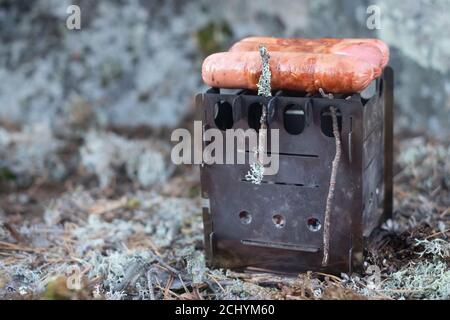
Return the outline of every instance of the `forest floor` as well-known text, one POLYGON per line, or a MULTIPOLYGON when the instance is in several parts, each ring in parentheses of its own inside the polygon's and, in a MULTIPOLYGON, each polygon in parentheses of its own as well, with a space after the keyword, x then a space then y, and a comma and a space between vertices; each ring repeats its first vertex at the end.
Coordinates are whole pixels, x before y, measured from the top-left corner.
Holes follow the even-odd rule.
POLYGON ((404 137, 395 143, 396 147, 394 216, 377 231, 365 253, 364 273, 331 275, 312 272, 291 276, 255 273, 242 273, 229 270, 211 270, 205 266, 203 251, 203 236, 198 168, 192 167, 177 168, 170 177, 145 189, 128 179, 121 179, 123 168, 116 173, 118 178, 108 182, 107 187, 99 188, 92 175, 74 174, 61 183, 49 182, 46 178, 34 179, 28 187, 3 188, 0 201, 0 298, 11 299, 245 299, 448 299, 450 295, 450 245, 448 241, 450 222, 450 146, 422 137, 404 137))

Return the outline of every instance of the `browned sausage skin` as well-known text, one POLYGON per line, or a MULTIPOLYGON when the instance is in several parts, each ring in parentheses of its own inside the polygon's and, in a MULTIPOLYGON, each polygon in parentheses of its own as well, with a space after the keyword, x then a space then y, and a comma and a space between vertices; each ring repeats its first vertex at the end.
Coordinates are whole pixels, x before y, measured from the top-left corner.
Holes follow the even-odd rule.
MULTIPOLYGON (((291 52, 271 52, 270 67, 272 74, 271 88, 275 90, 281 89, 308 92, 316 92, 321 88, 327 92, 338 93, 347 93, 360 92, 366 88, 375 77, 373 68, 369 63, 353 57, 328 54, 319 54, 291 52)), ((202 73, 203 81, 211 87, 228 88, 239 88, 256 90, 261 71, 261 60, 258 52, 226 52, 211 55, 203 62, 202 73)))
POLYGON ((342 39, 332 38, 308 39, 304 38, 286 38, 264 37, 247 37, 238 42, 239 43, 247 42, 270 45, 293 46, 304 47, 305 51, 303 52, 328 53, 339 53, 352 51, 350 48, 357 51, 357 45, 367 45, 375 47, 381 52, 381 70, 388 64, 390 56, 390 51, 388 46, 382 41, 378 39, 354 39, 346 38, 342 39))
MULTIPOLYGON (((269 52, 289 52, 322 53, 338 54, 358 58, 371 64, 373 68, 376 77, 380 76, 382 71, 382 55, 380 50, 372 45, 368 45, 363 43, 328 46, 322 45, 313 46, 307 45, 285 45, 273 44, 264 44, 269 52)), ((230 50, 232 52, 239 52, 258 51, 260 43, 248 41, 236 43, 230 50)))

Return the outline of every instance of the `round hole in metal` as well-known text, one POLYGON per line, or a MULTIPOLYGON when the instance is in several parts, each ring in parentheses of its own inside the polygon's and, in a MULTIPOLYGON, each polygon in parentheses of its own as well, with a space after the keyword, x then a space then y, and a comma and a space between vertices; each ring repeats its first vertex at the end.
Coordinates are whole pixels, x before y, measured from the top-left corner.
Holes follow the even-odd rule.
POLYGON ((317 232, 321 230, 322 225, 320 221, 316 218, 309 218, 307 221, 307 225, 309 230, 312 232, 317 232))
POLYGON ((273 214, 272 220, 274 224, 277 228, 283 228, 285 226, 286 222, 284 216, 280 214, 275 214, 274 216, 273 214))
POLYGON ((239 214, 239 218, 242 224, 247 225, 251 223, 252 219, 252 217, 250 213, 246 211, 241 211, 239 214))

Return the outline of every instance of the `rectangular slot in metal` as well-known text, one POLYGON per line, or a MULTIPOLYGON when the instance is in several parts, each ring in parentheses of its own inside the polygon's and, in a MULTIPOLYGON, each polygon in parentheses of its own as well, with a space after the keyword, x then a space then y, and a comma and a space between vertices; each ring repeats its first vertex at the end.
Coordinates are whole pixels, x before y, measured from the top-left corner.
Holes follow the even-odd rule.
MULTIPOLYGON (((276 153, 270 151, 266 152, 269 156, 273 155, 284 156, 298 157, 309 158, 319 158, 319 155, 309 154, 302 154, 284 153, 276 153)), ((247 150, 244 152, 248 154, 250 153, 254 153, 254 151, 251 152, 247 150)), ((238 152, 243 152, 240 150, 238 150, 238 152)))
POLYGON ((261 241, 253 240, 241 240, 241 243, 245 245, 259 247, 270 248, 287 250, 314 253, 320 252, 318 251, 321 250, 317 247, 308 246, 284 243, 278 243, 261 241))
MULTIPOLYGON (((319 185, 307 185, 299 183, 294 184, 294 183, 277 182, 271 181, 263 181, 265 180, 261 181, 261 184, 275 185, 292 186, 300 187, 313 188, 319 188, 319 185)), ((252 182, 245 179, 241 179, 241 182, 248 183, 252 183, 252 182)))

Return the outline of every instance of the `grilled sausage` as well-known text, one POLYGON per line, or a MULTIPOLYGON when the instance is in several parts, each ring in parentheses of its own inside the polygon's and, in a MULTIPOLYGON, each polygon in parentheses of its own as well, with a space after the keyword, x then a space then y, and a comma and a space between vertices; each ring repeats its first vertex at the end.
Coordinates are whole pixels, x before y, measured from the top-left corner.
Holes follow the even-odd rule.
MULTIPOLYGON (((381 54, 380 68, 382 69, 388 64, 390 55, 389 47, 382 41, 378 39, 349 39, 325 38, 317 39, 295 38, 254 37, 249 37, 243 39, 230 49, 232 51, 244 51, 241 43, 248 43, 284 46, 296 46, 295 51, 302 51, 299 49, 303 48, 303 52, 322 53, 332 53, 348 55, 363 58, 365 57, 372 61, 373 58, 366 56, 365 51, 368 48, 365 46, 371 46, 377 48, 381 54)), ((366 54, 372 56, 374 52, 369 52, 366 54)), ((250 47, 254 47, 256 45, 250 45, 250 47)))
MULTIPOLYGON (((363 44, 354 44, 343 47, 330 47, 321 45, 321 46, 292 45, 264 44, 269 52, 293 52, 316 53, 328 53, 349 56, 361 59, 371 64, 373 68, 376 77, 380 76, 382 71, 382 56, 380 50, 374 46, 363 44)), ((241 52, 258 51, 259 49, 260 43, 247 41, 248 42, 238 42, 229 50, 232 52, 241 52)))
MULTIPOLYGON (((274 91, 280 89, 307 92, 317 92, 321 87, 325 92, 338 93, 351 93, 363 91, 375 77, 373 68, 369 63, 353 57, 330 54, 320 54, 289 52, 270 52, 270 69, 272 74, 271 87, 274 91)), ((258 52, 226 52, 214 54, 206 58, 203 64, 202 71, 203 82, 212 87, 225 88, 239 88, 256 90, 262 67, 261 59, 258 52)))

